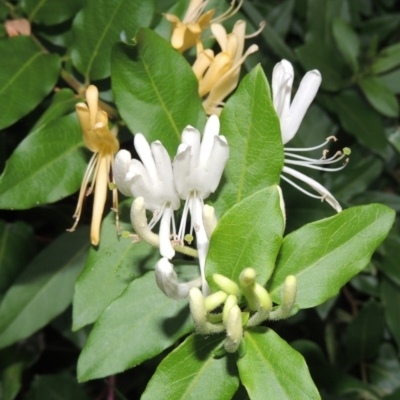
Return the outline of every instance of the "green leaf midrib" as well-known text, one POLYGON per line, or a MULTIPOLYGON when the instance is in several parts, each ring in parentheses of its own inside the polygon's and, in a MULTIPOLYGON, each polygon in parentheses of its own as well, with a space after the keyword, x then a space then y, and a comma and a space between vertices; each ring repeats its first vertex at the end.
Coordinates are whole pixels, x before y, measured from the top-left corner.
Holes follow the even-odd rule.
MULTIPOLYGON (((351 242, 357 239, 353 236, 350 240, 343 243, 339 246, 328 252, 325 252, 323 258, 326 258, 331 254, 339 250, 344 246, 346 246, 351 242)), ((319 258, 316 260, 311 264, 310 265, 294 275, 297 277, 301 277, 304 273, 313 268, 320 262, 321 258, 319 258)), ((363 229, 357 232, 357 234, 359 234, 370 228, 378 222, 383 218, 388 217, 386 216, 390 213, 389 212, 385 212, 387 213, 380 215, 382 216, 378 218, 373 221, 373 222, 363 229)), ((269 293, 272 297, 276 292, 278 290, 282 287, 283 283, 283 282, 278 286, 275 289, 269 293)), ((286 260, 286 264, 287 264, 290 258, 294 256, 293 252, 292 255, 286 260)), ((338 229, 342 228, 340 226, 338 229)), ((378 240, 380 239, 376 239, 374 240, 378 240)), ((296 246, 297 250, 298 246, 296 246)))
POLYGON ((32 56, 28 61, 24 63, 22 67, 14 74, 10 80, 8 80, 7 84, 3 86, 0 90, 0 96, 2 95, 9 86, 13 85, 16 80, 39 56, 46 55, 41 51, 40 50, 33 55, 32 56))
MULTIPOLYGON (((40 0, 36 6, 31 12, 28 17, 28 18, 31 23, 33 19, 37 13, 44 5, 48 0, 40 0)), ((68 1, 70 0, 66 0, 68 1)))
POLYGON ((85 252, 89 245, 85 243, 83 247, 79 250, 65 263, 63 267, 56 272, 45 284, 38 292, 36 292, 34 296, 21 308, 19 313, 14 315, 8 322, 8 323, 3 330, 0 330, 0 342, 2 336, 10 330, 15 322, 20 316, 28 306, 29 306, 38 299, 43 292, 48 286, 62 274, 67 267, 71 266, 73 262, 77 260, 85 252))
POLYGON ((151 85, 156 95, 159 100, 161 106, 170 122, 179 142, 180 142, 181 138, 180 132, 176 124, 161 95, 158 89, 150 72, 150 66, 146 63, 145 59, 141 55, 141 60, 145 70, 151 83, 151 85))
POLYGON ((108 22, 105 26, 102 33, 99 38, 93 50, 87 66, 86 70, 84 74, 86 81, 90 82, 90 74, 93 63, 98 53, 98 51, 108 32, 117 13, 121 7, 125 0, 121 0, 117 7, 116 5, 113 12, 111 15, 111 17, 108 22))
MULTIPOLYGON (((46 168, 63 158, 77 149, 84 146, 84 144, 83 140, 82 140, 72 147, 69 147, 68 150, 62 153, 57 157, 52 159, 48 162, 44 164, 37 170, 32 174, 28 175, 26 175, 24 179, 18 181, 18 182, 14 181, 5 191, 0 191, 0 195, 8 192, 15 188, 17 186, 31 179, 35 176, 39 174, 46 168)), ((0 178, 0 187, 3 180, 6 175, 6 168, 3 175, 0 178)), ((1 205, 1 200, 0 203, 1 205)))

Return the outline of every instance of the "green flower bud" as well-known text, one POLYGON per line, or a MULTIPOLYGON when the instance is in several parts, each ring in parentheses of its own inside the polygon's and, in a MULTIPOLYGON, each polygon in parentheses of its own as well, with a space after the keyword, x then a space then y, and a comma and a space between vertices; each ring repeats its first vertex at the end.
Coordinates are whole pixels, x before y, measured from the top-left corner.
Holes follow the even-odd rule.
POLYGON ((216 284, 225 292, 228 294, 233 295, 238 295, 239 291, 239 287, 235 282, 228 278, 220 274, 213 274, 213 279, 216 284))
POLYGON ((221 291, 216 292, 210 295, 205 298, 205 308, 207 312, 211 311, 218 307, 219 306, 224 303, 228 296, 225 292, 221 291))

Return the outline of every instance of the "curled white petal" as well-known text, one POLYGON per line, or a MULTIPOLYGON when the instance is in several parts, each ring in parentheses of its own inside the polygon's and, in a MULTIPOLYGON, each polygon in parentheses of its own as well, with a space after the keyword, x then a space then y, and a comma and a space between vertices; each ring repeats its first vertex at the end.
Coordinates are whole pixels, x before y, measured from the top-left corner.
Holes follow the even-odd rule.
POLYGON ((115 157, 113 169, 113 174, 116 185, 120 192, 129 198, 132 194, 128 185, 125 180, 126 174, 128 173, 129 167, 131 160, 131 154, 126 150, 120 150, 115 157))
POLYGON ((339 203, 329 191, 323 186, 319 183, 313 179, 291 168, 284 166, 282 170, 283 173, 286 173, 304 182, 321 195, 321 200, 326 200, 337 212, 341 212, 342 208, 339 203))
POLYGON ((177 275, 172 265, 167 258, 163 257, 157 263, 155 268, 155 272, 156 282, 158 286, 167 296, 176 300, 184 299, 188 296, 189 292, 192 287, 199 287, 202 279, 198 278, 189 282, 179 283, 177 275))

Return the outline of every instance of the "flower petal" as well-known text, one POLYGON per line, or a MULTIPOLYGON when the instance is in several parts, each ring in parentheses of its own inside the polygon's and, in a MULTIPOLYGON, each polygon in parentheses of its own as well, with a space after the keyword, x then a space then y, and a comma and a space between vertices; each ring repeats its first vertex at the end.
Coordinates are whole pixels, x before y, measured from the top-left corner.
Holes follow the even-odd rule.
POLYGON ((200 278, 184 283, 179 283, 177 275, 172 265, 167 258, 163 257, 157 263, 155 267, 155 274, 156 282, 158 286, 167 296, 176 300, 183 299, 187 297, 191 288, 200 286, 200 278))
POLYGON ((113 174, 117 187, 121 193, 128 197, 130 197, 133 195, 128 184, 125 179, 128 172, 131 160, 131 154, 126 150, 120 150, 115 157, 113 170, 113 174))
POLYGON ((147 141, 143 134, 137 133, 134 138, 134 145, 137 152, 141 160, 149 175, 150 179, 153 184, 157 184, 158 179, 157 174, 156 166, 153 157, 150 146, 147 141))
POLYGON ((171 208, 167 206, 164 210, 163 214, 161 218, 159 233, 160 241, 160 254, 164 257, 168 257, 166 258, 171 259, 175 256, 175 251, 171 245, 170 236, 170 228, 171 224, 172 212, 171 208))
POLYGON ((329 191, 323 186, 319 183, 313 179, 291 168, 284 166, 282 172, 289 174, 298 179, 301 180, 307 184, 317 192, 321 195, 321 201, 326 200, 337 212, 341 212, 342 208, 339 203, 329 191))

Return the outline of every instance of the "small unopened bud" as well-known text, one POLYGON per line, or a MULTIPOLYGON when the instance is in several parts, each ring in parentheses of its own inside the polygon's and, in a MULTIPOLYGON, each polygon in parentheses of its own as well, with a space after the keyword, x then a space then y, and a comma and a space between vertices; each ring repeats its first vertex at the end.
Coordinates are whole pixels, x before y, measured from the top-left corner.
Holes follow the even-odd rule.
POLYGON ((215 215, 215 211, 214 207, 208 205, 204 205, 203 210, 203 220, 205 229, 208 239, 210 239, 212 234, 215 229, 217 225, 217 219, 215 215))
POLYGON ((245 268, 241 273, 239 277, 243 293, 247 301, 248 305, 248 309, 251 311, 256 311, 258 308, 258 303, 257 298, 254 292, 254 288, 256 275, 256 271, 252 268, 245 268))
POLYGON ((277 308, 270 313, 270 320, 276 320, 288 318, 291 314, 296 299, 297 291, 297 281, 296 276, 290 275, 286 277, 283 287, 282 294, 282 304, 277 308))
POLYGON ((213 279, 216 284, 225 292, 228 294, 234 295, 238 295, 239 291, 239 287, 235 282, 228 278, 220 274, 213 274, 213 279))
POLYGON ((229 295, 226 300, 224 306, 222 314, 222 320, 224 325, 226 325, 229 313, 230 310, 232 306, 237 305, 237 299, 235 295, 229 295))
POLYGON ((266 289, 264 287, 257 283, 255 283, 254 288, 254 292, 257 298, 259 306, 265 310, 269 311, 272 307, 272 301, 270 296, 266 289))
POLYGON ((227 321, 226 325, 227 337, 224 344, 226 351, 231 353, 235 352, 238 348, 242 339, 243 333, 242 321, 241 312, 240 308, 236 305, 231 307, 229 312, 227 321))
POLYGON ((225 292, 221 291, 216 292, 210 295, 205 298, 205 307, 207 312, 215 309, 223 303, 224 303, 228 296, 225 292))
POLYGON ((295 276, 294 275, 290 275, 286 277, 283 288, 282 301, 282 305, 288 313, 289 314, 291 310, 292 309, 296 298, 297 292, 297 280, 295 276))
POLYGON ((165 256, 157 262, 155 269, 155 274, 156 282, 158 286, 167 296, 176 300, 179 300, 187 297, 191 288, 195 287, 199 287, 201 284, 201 278, 198 278, 189 282, 179 283, 177 275, 172 265, 165 256))
POLYGON ((190 296, 190 311, 197 331, 204 334, 208 332, 207 327, 206 312, 204 300, 201 290, 193 286, 190 290, 189 298, 190 296))

